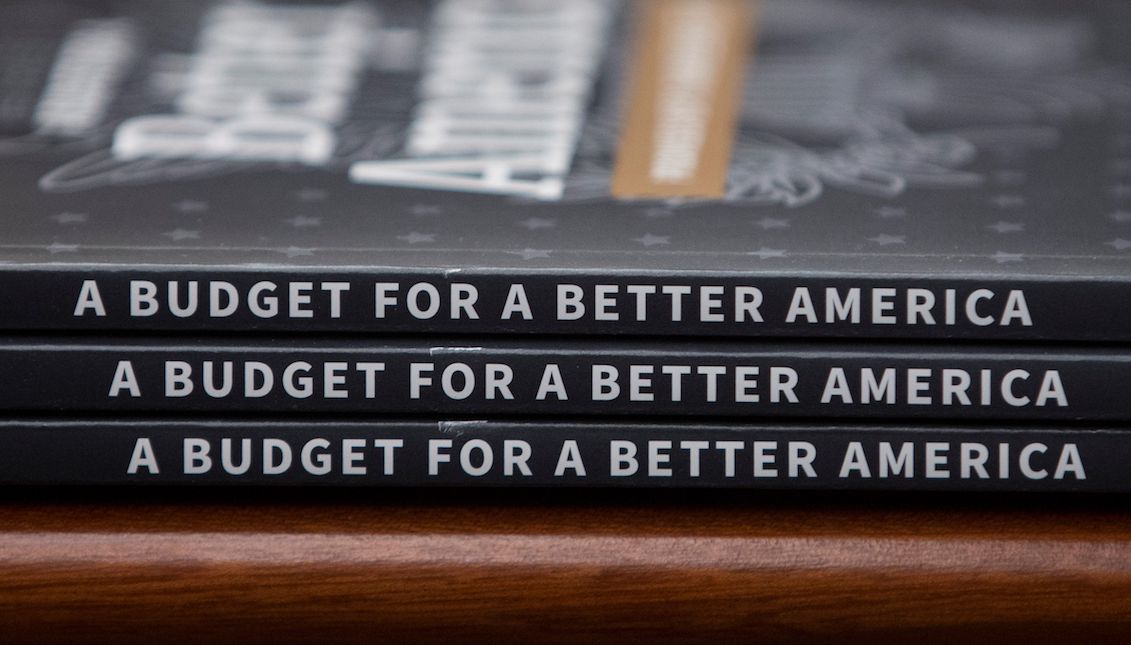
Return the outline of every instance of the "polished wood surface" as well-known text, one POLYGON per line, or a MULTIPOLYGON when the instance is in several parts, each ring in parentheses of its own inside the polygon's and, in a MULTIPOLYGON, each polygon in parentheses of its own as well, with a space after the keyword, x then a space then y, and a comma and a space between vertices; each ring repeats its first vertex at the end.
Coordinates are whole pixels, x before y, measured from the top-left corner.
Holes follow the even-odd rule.
POLYGON ((0 499, 0 642, 41 642, 185 640, 203 642, 576 642, 971 642, 1131 642, 1131 515, 1123 498, 1010 496, 998 497, 799 495, 705 492, 374 491, 74 490, 7 490, 0 499))

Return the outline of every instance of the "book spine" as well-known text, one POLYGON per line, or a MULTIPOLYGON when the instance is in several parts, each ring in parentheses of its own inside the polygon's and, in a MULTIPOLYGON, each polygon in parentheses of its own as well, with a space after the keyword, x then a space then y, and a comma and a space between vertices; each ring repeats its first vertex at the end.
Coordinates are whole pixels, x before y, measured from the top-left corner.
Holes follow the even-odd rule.
POLYGON ((114 484, 594 487, 716 487, 820 490, 1075 491, 1130 491, 1131 432, 1105 429, 977 428, 863 426, 765 425, 530 422, 449 422, 397 421, 369 423, 327 420, 306 423, 262 421, 9 421, 0 423, 0 484, 114 484))
POLYGON ((148 330, 190 332, 208 331, 519 334, 836 338, 1128 341, 1131 335, 1131 280, 1042 279, 1007 281, 965 277, 898 277, 685 275, 467 270, 405 272, 288 270, 144 270, 134 267, 94 266, 86 270, 0 268, 1 330, 148 330))
POLYGON ((1131 355, 1113 350, 1047 350, 981 347, 961 352, 922 345, 839 345, 820 343, 701 342, 689 345, 674 343, 558 341, 472 345, 394 341, 220 342, 197 340, 176 344, 104 340, 76 345, 53 338, 28 338, 0 343, 0 406, 10 412, 189 412, 193 413, 256 412, 463 415, 671 416, 917 419, 1074 420, 1131 421, 1131 355))

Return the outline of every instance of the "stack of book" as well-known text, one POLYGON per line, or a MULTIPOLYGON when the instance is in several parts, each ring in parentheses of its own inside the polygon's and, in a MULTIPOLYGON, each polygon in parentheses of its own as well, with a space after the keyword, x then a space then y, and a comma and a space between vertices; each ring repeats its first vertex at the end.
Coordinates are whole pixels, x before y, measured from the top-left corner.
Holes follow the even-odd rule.
POLYGON ((36 2, 0 6, 0 481, 4 483, 731 487, 794 489, 1131 490, 1131 375, 1131 6, 1120 2, 983 2, 975 9, 942 2, 673 0, 634 5, 609 1, 264 3, 36 2))

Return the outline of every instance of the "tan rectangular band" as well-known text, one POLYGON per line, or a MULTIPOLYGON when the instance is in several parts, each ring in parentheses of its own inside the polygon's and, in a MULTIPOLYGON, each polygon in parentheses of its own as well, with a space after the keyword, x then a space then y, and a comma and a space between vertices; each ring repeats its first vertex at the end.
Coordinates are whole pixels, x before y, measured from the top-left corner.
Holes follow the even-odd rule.
POLYGON ((743 73, 751 54, 755 14, 755 4, 748 0, 642 0, 636 4, 640 19, 635 55, 630 77, 631 88, 623 117, 611 192, 617 198, 722 198, 724 192, 737 120, 743 73))

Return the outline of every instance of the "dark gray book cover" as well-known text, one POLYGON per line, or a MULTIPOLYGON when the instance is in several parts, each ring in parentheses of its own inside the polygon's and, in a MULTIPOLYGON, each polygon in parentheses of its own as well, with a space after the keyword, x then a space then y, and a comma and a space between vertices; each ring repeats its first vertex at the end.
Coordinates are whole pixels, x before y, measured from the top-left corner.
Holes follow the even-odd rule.
POLYGON ((826 424, 611 422, 530 421, 320 420, 311 423, 268 419, 171 420, 159 418, 88 420, 9 420, 0 422, 0 483, 84 485, 365 486, 740 488, 819 490, 1058 491, 1131 492, 1125 464, 1131 456, 1131 436, 1124 430, 1105 428, 826 424))
POLYGON ((1125 393, 1131 380, 1131 356, 1119 348, 1062 346, 1025 347, 979 344, 958 347, 894 342, 872 344, 793 341, 658 341, 538 339, 464 341, 451 339, 283 338, 152 338, 25 336, 0 341, 0 389, 4 411, 25 413, 109 413, 125 415, 159 411, 201 415, 224 413, 355 414, 374 418, 392 415, 452 416, 625 417, 932 420, 1131 421, 1131 406, 1125 393))
POLYGON ((663 19, 641 20, 639 6, 608 1, 496 3, 358 1, 345 3, 36 2, 0 3, 0 328, 546 333, 1102 340, 1131 340, 1131 6, 1117 0, 1078 2, 922 2, 771 0, 750 4, 673 2, 667 7, 687 28, 664 33, 663 19), (670 44, 667 58, 633 45, 641 36, 670 44), (650 69, 661 81, 643 88, 638 77, 650 69), (582 307, 563 313, 572 286, 582 307))

